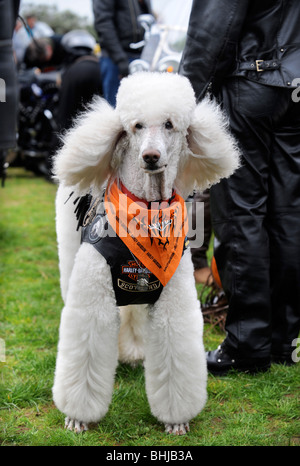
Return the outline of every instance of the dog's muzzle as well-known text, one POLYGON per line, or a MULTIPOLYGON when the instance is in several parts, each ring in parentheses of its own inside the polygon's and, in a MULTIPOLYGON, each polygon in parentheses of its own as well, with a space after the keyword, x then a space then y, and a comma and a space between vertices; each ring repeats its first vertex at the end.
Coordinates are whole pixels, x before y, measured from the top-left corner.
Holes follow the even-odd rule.
POLYGON ((142 155, 143 161, 144 161, 144 165, 143 167, 144 171, 150 174, 156 174, 160 173, 164 171, 167 165, 163 165, 163 166, 159 164, 161 155, 160 152, 154 149, 148 149, 150 150, 145 150, 142 155))

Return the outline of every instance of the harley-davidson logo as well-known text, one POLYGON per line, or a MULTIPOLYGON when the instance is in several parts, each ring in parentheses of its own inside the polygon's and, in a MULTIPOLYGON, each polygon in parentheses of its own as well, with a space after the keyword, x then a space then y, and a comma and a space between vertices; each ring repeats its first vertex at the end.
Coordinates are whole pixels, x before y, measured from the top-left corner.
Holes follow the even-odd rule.
POLYGON ((134 292, 149 292, 157 290, 161 285, 160 281, 152 274, 150 270, 146 268, 143 264, 139 264, 134 260, 128 260, 126 265, 121 265, 121 273, 126 276, 131 282, 126 281, 119 278, 117 283, 119 288, 125 291, 134 292), (151 282, 149 281, 151 277, 155 279, 151 282))
POLYGON ((122 274, 127 274, 129 278, 135 281, 137 281, 138 275, 142 273, 147 274, 150 278, 151 272, 147 269, 148 268, 142 267, 135 261, 133 260, 129 260, 126 265, 122 265, 122 274))

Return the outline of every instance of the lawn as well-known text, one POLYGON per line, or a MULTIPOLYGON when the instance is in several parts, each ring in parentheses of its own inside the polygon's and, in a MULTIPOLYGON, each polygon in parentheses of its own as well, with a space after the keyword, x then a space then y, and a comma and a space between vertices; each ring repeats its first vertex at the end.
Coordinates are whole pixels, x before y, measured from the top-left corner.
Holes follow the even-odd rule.
MULTIPOLYGON (((0 365, 0 445, 7 446, 202 446, 291 446, 300 444, 300 415, 299 408, 300 364, 290 367, 275 365, 266 373, 253 376, 234 372, 223 378, 208 376, 208 401, 206 407, 191 423, 191 432, 182 437, 166 435, 163 428, 151 414, 145 393, 143 365, 134 368, 121 364, 117 371, 113 399, 108 413, 99 424, 92 425, 89 431, 79 435, 63 429, 64 416, 54 406, 51 393, 55 363, 60 315, 62 304, 60 295, 55 230, 54 200, 56 191, 56 186, 20 168, 9 168, 5 188, 1 189, 0 244, 1 257, 0 266, 0 349, 5 343, 5 357, 0 365)), ((224 333, 206 323, 204 335, 206 349, 213 349, 224 339, 224 333)))

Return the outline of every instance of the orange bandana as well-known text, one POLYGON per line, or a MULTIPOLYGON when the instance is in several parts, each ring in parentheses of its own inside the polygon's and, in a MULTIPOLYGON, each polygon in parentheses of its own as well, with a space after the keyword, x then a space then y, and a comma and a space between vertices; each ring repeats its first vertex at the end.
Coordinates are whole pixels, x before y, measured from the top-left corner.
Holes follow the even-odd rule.
POLYGON ((150 203, 140 200, 132 199, 121 191, 118 187, 117 180, 106 189, 105 198, 105 208, 110 225, 134 256, 140 263, 141 267, 147 268, 159 279, 164 287, 176 271, 182 256, 185 240, 188 230, 187 212, 183 198, 176 193, 172 197, 169 201, 159 201, 150 203))

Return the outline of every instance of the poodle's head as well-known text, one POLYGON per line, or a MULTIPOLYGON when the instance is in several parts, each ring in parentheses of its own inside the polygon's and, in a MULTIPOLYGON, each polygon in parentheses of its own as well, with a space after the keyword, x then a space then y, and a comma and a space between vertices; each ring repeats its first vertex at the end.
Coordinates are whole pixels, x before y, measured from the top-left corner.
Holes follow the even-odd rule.
POLYGON ((163 199, 170 197, 178 171, 179 163, 186 152, 188 130, 196 104, 194 93, 189 81, 185 78, 179 75, 164 73, 146 73, 132 75, 122 81, 118 92, 116 110, 118 112, 125 136, 122 150, 118 152, 119 157, 115 159, 120 167, 119 177, 124 184, 137 195, 138 194, 148 200, 163 199))
POLYGON ((125 130, 130 132, 137 122, 141 123, 148 127, 154 126, 159 126, 160 122, 172 121, 177 132, 185 133, 191 122, 191 117, 196 105, 194 92, 187 78, 177 74, 167 73, 161 73, 141 72, 132 75, 122 80, 118 91, 116 109, 119 114, 121 122, 125 130))
POLYGON ((222 114, 217 105, 206 99, 197 105, 193 90, 188 79, 177 74, 147 72, 134 74, 122 80, 117 96, 117 104, 115 110, 102 99, 97 98, 87 113, 81 116, 65 138, 63 146, 55 158, 54 171, 56 178, 61 182, 68 185, 78 185, 79 189, 99 188, 110 177, 118 177, 130 192, 147 201, 169 198, 174 187, 185 197, 194 189, 204 189, 222 178, 230 175, 238 166, 238 153, 233 139, 228 131, 222 114))

